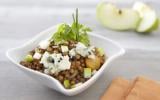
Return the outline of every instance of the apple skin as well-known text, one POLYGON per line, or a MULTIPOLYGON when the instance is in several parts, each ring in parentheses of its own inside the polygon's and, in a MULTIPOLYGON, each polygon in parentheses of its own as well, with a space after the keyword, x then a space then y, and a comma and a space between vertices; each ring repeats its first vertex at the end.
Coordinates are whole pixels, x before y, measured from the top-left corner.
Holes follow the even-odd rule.
POLYGON ((101 23, 104 26, 110 29, 114 30, 118 30, 122 31, 127 30, 132 30, 136 29, 136 28, 140 22, 140 16, 138 12, 132 9, 122 8, 124 9, 118 9, 117 7, 110 3, 102 2, 97 5, 97 18, 101 23))
MULTIPOLYGON (((151 22, 153 23, 145 29, 141 30, 140 31, 139 26, 137 26, 136 31, 136 32, 144 34, 148 34, 158 29, 159 25, 159 21, 157 17, 154 21, 155 22, 151 22)), ((140 25, 142 21, 141 20, 139 24, 140 25)), ((140 19, 142 20, 142 18, 140 19)))
POLYGON ((153 31, 157 30, 159 27, 159 19, 157 17, 157 19, 153 26, 144 33, 151 33, 153 31))

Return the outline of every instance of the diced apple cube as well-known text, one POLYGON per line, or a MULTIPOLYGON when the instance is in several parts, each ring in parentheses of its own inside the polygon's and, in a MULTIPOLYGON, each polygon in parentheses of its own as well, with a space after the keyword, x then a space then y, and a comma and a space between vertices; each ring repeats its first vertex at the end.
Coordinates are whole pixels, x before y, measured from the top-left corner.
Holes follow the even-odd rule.
POLYGON ((92 74, 91 68, 84 68, 84 78, 90 78, 92 74))
POLYGON ((25 61, 30 62, 34 61, 33 60, 33 59, 32 55, 29 54, 25 56, 25 61))
POLYGON ((70 88, 70 81, 68 80, 64 80, 64 82, 63 83, 65 88, 70 88))

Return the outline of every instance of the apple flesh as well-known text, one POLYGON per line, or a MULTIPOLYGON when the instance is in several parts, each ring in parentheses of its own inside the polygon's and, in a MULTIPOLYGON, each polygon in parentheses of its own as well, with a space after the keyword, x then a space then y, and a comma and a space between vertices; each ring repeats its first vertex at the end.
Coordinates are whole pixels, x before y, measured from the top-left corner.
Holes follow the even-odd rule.
POLYGON ((128 9, 126 8, 120 9, 113 5, 114 4, 108 3, 103 2, 99 4, 98 3, 97 10, 97 17, 100 22, 106 27, 114 30, 126 30, 135 29, 137 27, 140 20, 140 17, 138 12, 132 9, 128 9))
POLYGON ((138 11, 139 15, 140 13, 141 21, 136 29, 137 32, 150 32, 154 30, 158 27, 158 19, 155 11, 152 9, 147 5, 141 2, 136 2, 133 7, 134 10, 138 11))

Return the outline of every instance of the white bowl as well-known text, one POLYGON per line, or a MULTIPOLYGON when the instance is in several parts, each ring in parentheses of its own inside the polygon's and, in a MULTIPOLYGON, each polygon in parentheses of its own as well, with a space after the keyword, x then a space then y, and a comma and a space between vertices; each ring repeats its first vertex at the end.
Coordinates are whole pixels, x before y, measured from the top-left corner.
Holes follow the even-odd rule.
POLYGON ((86 89, 96 81, 104 71, 105 69, 109 64, 112 61, 119 57, 125 53, 125 50, 118 45, 118 44, 111 40, 107 38, 91 33, 89 33, 90 38, 91 40, 91 44, 95 46, 103 48, 108 58, 103 65, 93 77, 81 85, 75 88, 71 89, 65 89, 58 80, 57 80, 50 76, 37 71, 35 71, 31 69, 25 67, 19 64, 20 61, 23 60, 24 57, 28 52, 29 51, 35 48, 41 40, 43 40, 52 36, 52 35, 56 30, 57 29, 56 26, 54 26, 40 33, 32 39, 23 45, 18 47, 14 48, 11 49, 6 52, 7 57, 20 69, 33 78, 43 84, 64 94, 70 96, 75 95, 85 90, 86 89))

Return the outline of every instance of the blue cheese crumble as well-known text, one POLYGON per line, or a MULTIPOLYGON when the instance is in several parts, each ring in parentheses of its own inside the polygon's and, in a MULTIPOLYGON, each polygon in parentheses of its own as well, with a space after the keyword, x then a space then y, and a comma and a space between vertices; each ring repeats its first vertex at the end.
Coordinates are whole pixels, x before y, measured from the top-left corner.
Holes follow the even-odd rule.
POLYGON ((69 56, 68 55, 66 56, 61 56, 63 55, 59 53, 57 54, 55 53, 51 54, 47 52, 45 52, 42 57, 40 63, 42 63, 43 64, 45 68, 44 72, 47 74, 52 74, 57 73, 64 70, 70 69, 71 63, 69 60, 69 56))

